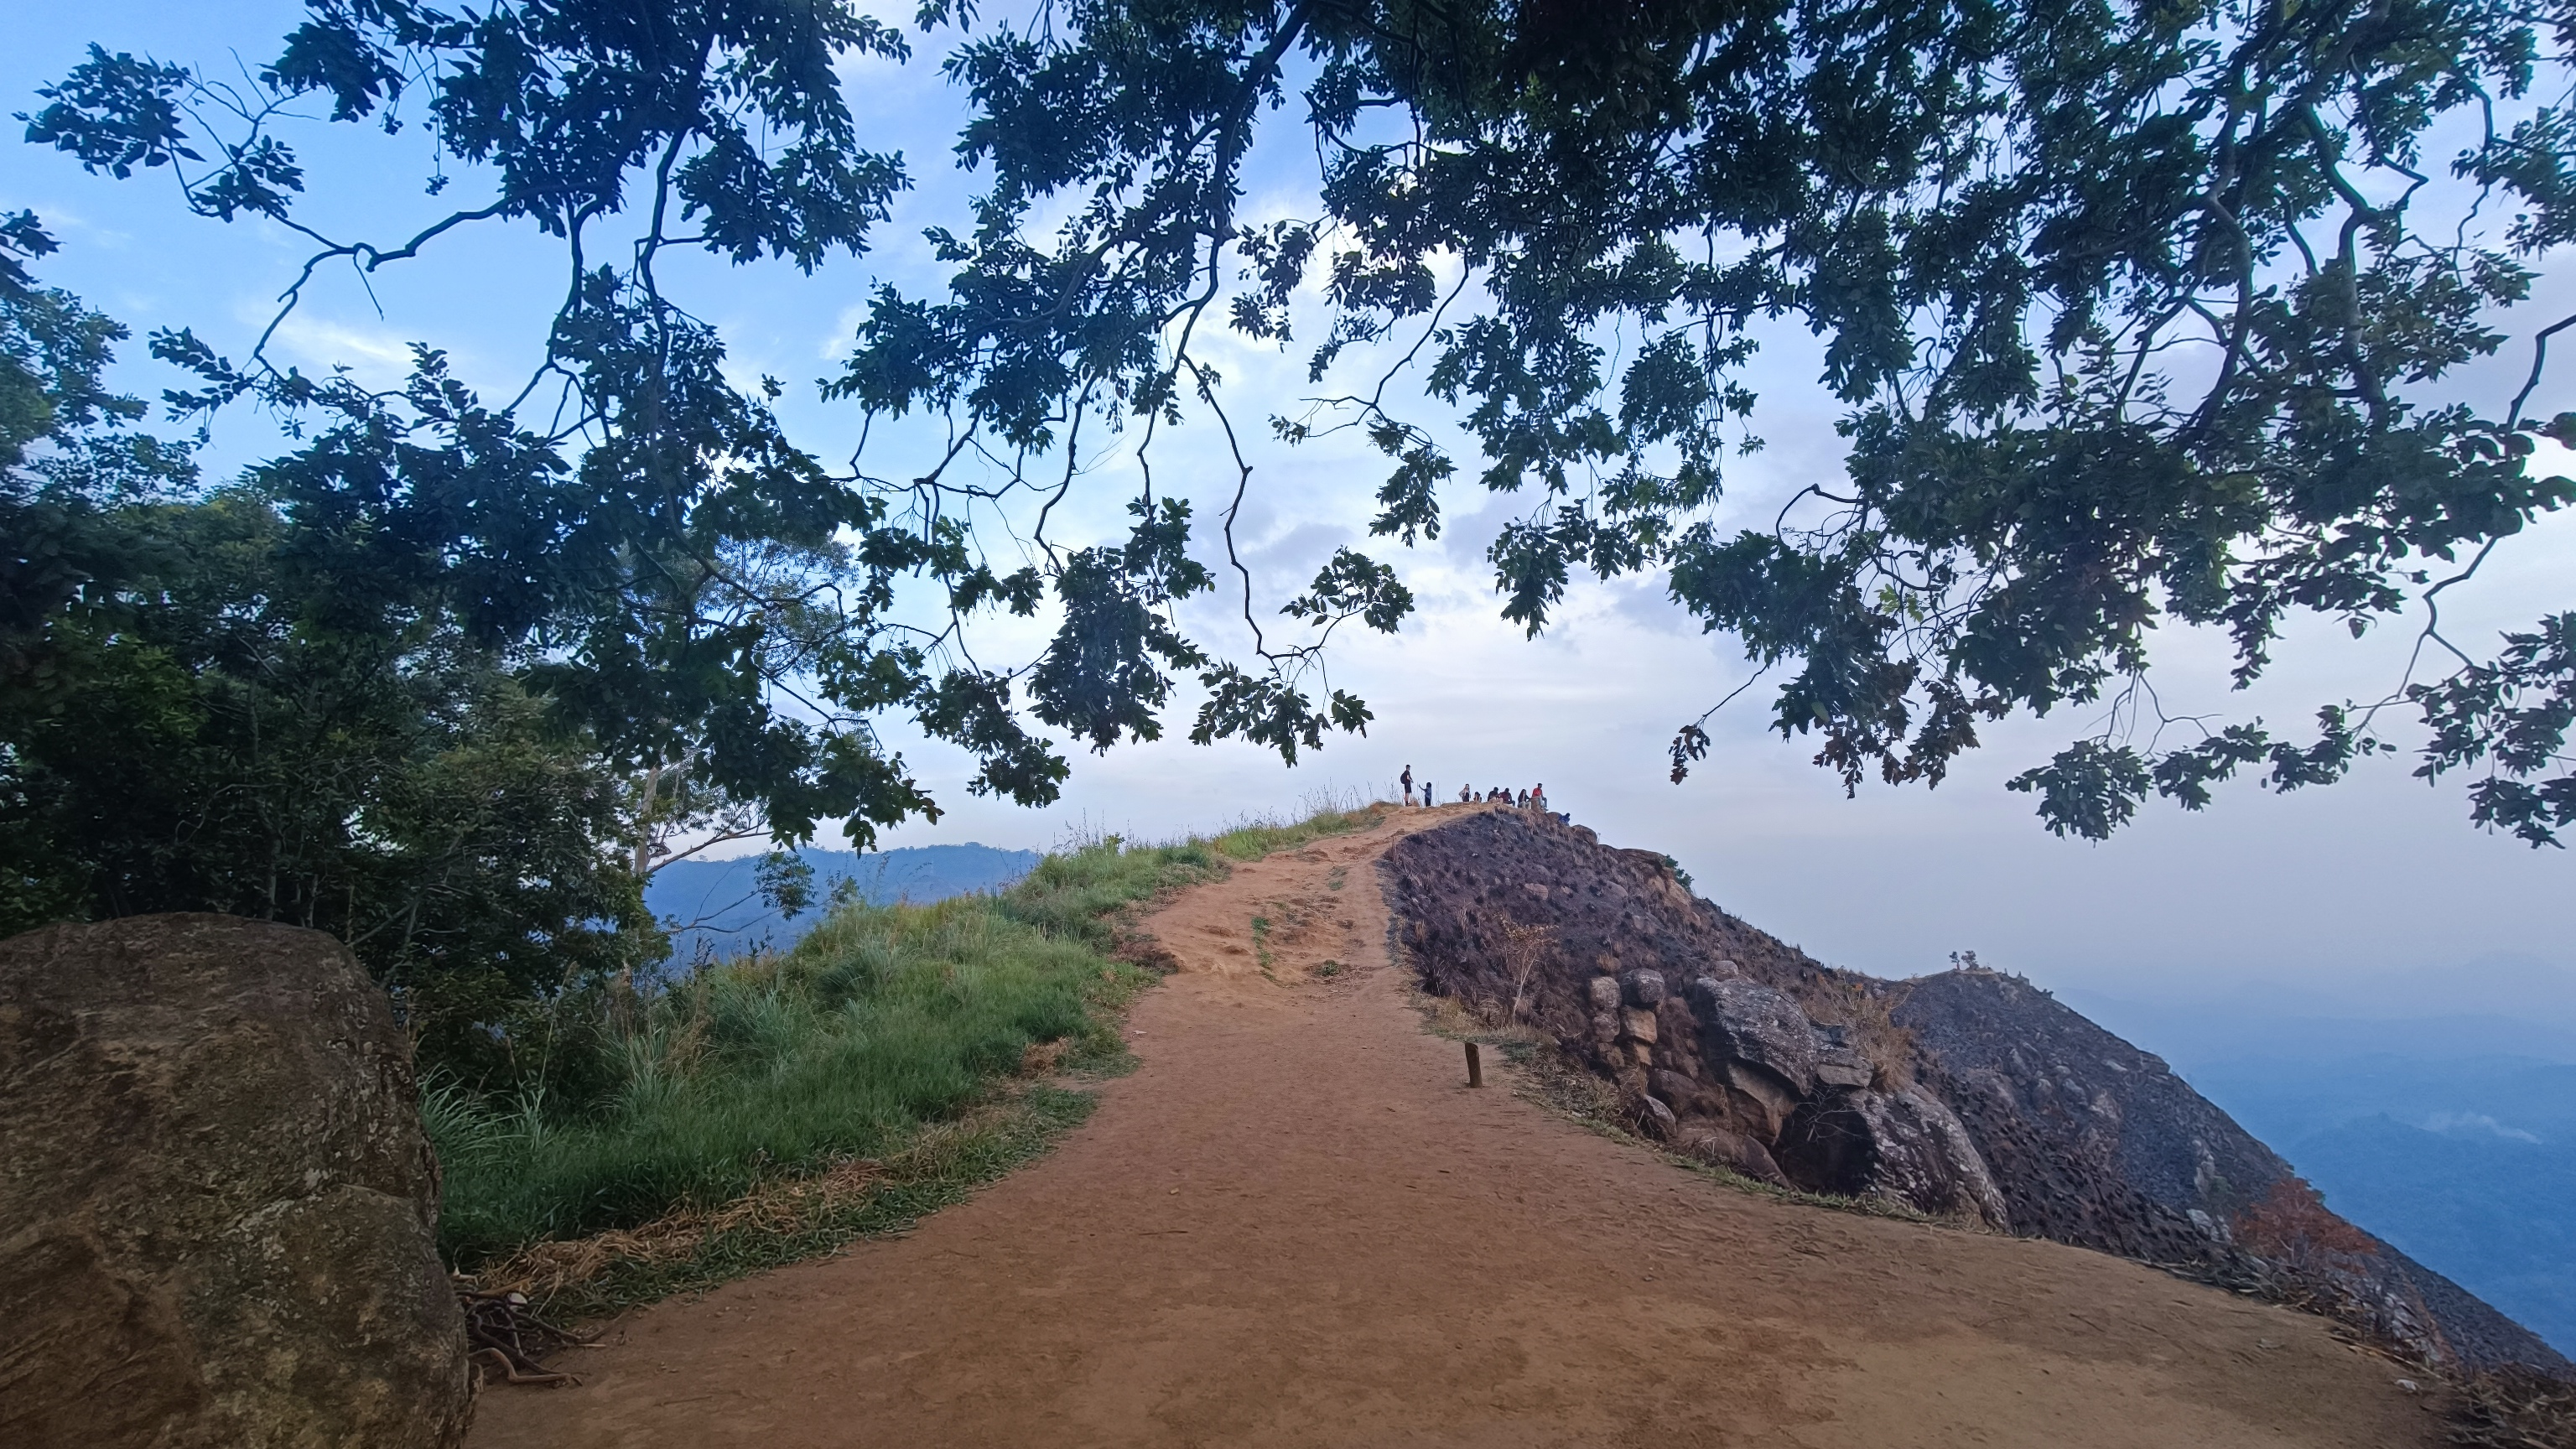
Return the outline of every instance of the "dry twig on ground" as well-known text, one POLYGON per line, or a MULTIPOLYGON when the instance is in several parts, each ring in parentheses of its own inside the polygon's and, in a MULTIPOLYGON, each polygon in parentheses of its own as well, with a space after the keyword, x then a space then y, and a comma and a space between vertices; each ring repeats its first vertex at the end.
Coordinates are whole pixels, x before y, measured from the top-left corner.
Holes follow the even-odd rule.
POLYGON ((590 1279, 615 1262, 657 1263, 689 1258, 708 1237, 752 1226, 784 1232, 866 1192, 882 1173, 882 1164, 854 1158, 818 1174, 767 1183, 743 1197, 712 1211, 684 1207, 630 1230, 614 1230, 582 1239, 540 1241, 475 1275, 490 1291, 523 1293, 544 1300, 590 1279))
POLYGON ((516 1385, 568 1386, 579 1382, 572 1374, 543 1367, 542 1358, 569 1346, 588 1346, 592 1341, 539 1318, 530 1308, 526 1296, 514 1291, 480 1291, 460 1285, 457 1292, 465 1320, 470 1360, 487 1383, 496 1375, 504 1382, 516 1385))
POLYGON ((2489 1449, 2576 1449, 2576 1385, 2517 1367, 2469 1376, 2457 1387, 2462 1400, 2455 1414, 2451 1436, 2453 1443, 2489 1449))

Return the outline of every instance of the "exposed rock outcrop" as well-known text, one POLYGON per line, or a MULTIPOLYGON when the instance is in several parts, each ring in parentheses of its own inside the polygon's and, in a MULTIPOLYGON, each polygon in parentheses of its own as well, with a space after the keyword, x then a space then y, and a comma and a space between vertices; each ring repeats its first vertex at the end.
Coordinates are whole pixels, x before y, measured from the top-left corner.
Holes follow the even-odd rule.
POLYGON ((2289 1166, 2165 1067, 2023 981, 1976 968, 1895 983, 1830 968, 1688 893, 1660 854, 1602 847, 1591 833, 1525 811, 1480 812, 1398 842, 1383 865, 1399 941, 1428 989, 1494 1012, 1514 1003, 1567 1057, 1615 1083, 1634 1124, 1683 1151, 1755 1178, 1841 1195, 1882 1197, 1934 1215, 2171 1265, 2308 1302, 2423 1357, 2476 1370, 2515 1363, 2558 1375, 2576 1372, 2555 1350, 2462 1289, 2327 1211, 2289 1166))
POLYGON ((384 998, 341 944, 321 933, 215 915, 174 915, 52 927, 0 942, 0 1444, 204 1449, 447 1449, 463 1439, 471 1397, 459 1308, 434 1252, 437 1171, 419 1122, 409 1051, 384 998))
POLYGON ((1930 1211, 1970 1217, 1995 1228, 2009 1226, 2007 1205, 1962 1123, 1939 1099, 1917 1086, 1882 1092, 1846 1090, 1821 1093, 1801 1105, 1784 1126, 1771 1150, 1789 1176, 1829 1191, 1876 1192, 1930 1211))

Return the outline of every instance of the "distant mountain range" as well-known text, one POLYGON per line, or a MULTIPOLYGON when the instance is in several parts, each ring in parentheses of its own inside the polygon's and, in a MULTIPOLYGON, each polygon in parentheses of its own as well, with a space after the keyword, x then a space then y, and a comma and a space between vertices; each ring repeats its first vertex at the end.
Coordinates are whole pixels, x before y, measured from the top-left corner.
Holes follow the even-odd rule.
POLYGON ((813 905, 790 922, 760 899, 755 879, 759 856, 672 862, 656 873, 646 890, 646 904, 658 919, 684 927, 673 932, 672 962, 685 965, 704 956, 718 960, 764 948, 785 949, 821 919, 836 881, 854 880, 861 898, 872 904, 927 903, 962 894, 1003 889, 1028 873, 1042 857, 1037 851, 999 849, 973 843, 903 848, 867 854, 810 848, 795 853, 814 869, 813 905))
POLYGON ((2166 1056, 2180 1074, 2283 1156, 2323 1194, 2328 1206, 2479 1295, 2564 1351, 2576 1354, 2576 1032, 2550 1012, 2514 1017, 2429 1012, 2409 1019, 2240 1014, 2221 1009, 2154 1007, 2069 990, 2065 998, 2133 1041, 2166 1056))

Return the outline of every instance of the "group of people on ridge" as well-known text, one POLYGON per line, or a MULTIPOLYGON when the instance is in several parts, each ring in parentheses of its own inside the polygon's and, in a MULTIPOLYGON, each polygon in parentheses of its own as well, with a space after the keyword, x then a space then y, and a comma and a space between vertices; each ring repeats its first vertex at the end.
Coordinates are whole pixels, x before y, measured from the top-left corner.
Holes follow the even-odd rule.
MULTIPOLYGON (((1542 783, 1518 792, 1508 787, 1496 786, 1479 796, 1472 786, 1461 787, 1456 803, 1499 803, 1545 812, 1548 808, 1542 783)), ((1426 778, 1417 794, 1412 770, 1408 763, 1399 778, 1405 806, 1431 806, 1438 803, 1431 783, 1426 778)))

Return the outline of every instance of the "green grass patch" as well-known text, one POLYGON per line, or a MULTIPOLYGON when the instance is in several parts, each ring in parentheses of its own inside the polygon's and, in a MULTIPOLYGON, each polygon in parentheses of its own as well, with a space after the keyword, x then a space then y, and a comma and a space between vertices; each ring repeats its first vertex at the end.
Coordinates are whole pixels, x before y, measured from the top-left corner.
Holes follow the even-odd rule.
MULTIPOLYGON (((921 1217, 963 1200, 977 1189, 1043 1154, 1061 1135, 1086 1119, 1097 1102, 1090 1093, 1034 1084, 952 1122, 924 1129, 861 1191, 828 1197, 737 1225, 689 1232, 633 1245, 603 1244, 595 1266, 552 1287, 542 1280, 529 1282, 532 1304, 539 1315, 562 1322, 592 1318, 833 1252, 860 1238, 903 1232, 921 1217)), ((530 1269, 544 1267, 544 1248, 525 1261, 530 1269)))
POLYGON ((1221 833, 1211 843, 1218 853, 1231 860, 1249 862, 1278 851, 1299 848, 1329 837, 1372 827, 1385 818, 1382 810, 1374 805, 1348 809, 1323 809, 1295 822, 1247 821, 1221 833))
POLYGON ((590 1049, 606 1057, 607 1089, 587 1111, 551 1113, 540 1096, 493 1104, 445 1087, 430 1092, 429 1124, 447 1177, 440 1236, 452 1262, 467 1269, 535 1242, 636 1226, 679 1206, 709 1207, 744 1195, 766 1178, 894 1152, 921 1126, 959 1114, 993 1081, 1016 1073, 1032 1047, 1062 1041, 1071 1064, 1120 1054, 1113 1013, 1149 978, 1086 944, 1020 921, 991 899, 963 898, 924 907, 851 908, 837 913, 790 953, 713 968, 630 1004, 631 1021, 611 1020, 590 1049))
POLYGON ((1116 1022, 1154 973, 1115 958, 1126 916, 1159 894, 1225 875, 1231 863, 1374 823, 1365 813, 1333 812, 1314 821, 1240 826, 1211 840, 1136 847, 1110 837, 1051 855, 1010 891, 923 906, 841 907, 791 950, 713 966, 657 987, 599 986, 555 1004, 546 1067, 509 1096, 477 1093, 451 1081, 428 1084, 423 1112, 445 1176, 440 1249, 455 1269, 524 1274, 557 1245, 618 1237, 619 1249, 573 1273, 549 1269, 556 1312, 588 1313, 788 1261, 912 1220, 1033 1155, 1088 1110, 1089 1096, 1041 1083, 1057 1071, 1098 1076, 1130 1065, 1116 1022), (798 1181, 860 1184, 820 1195, 781 1191, 798 1181))

